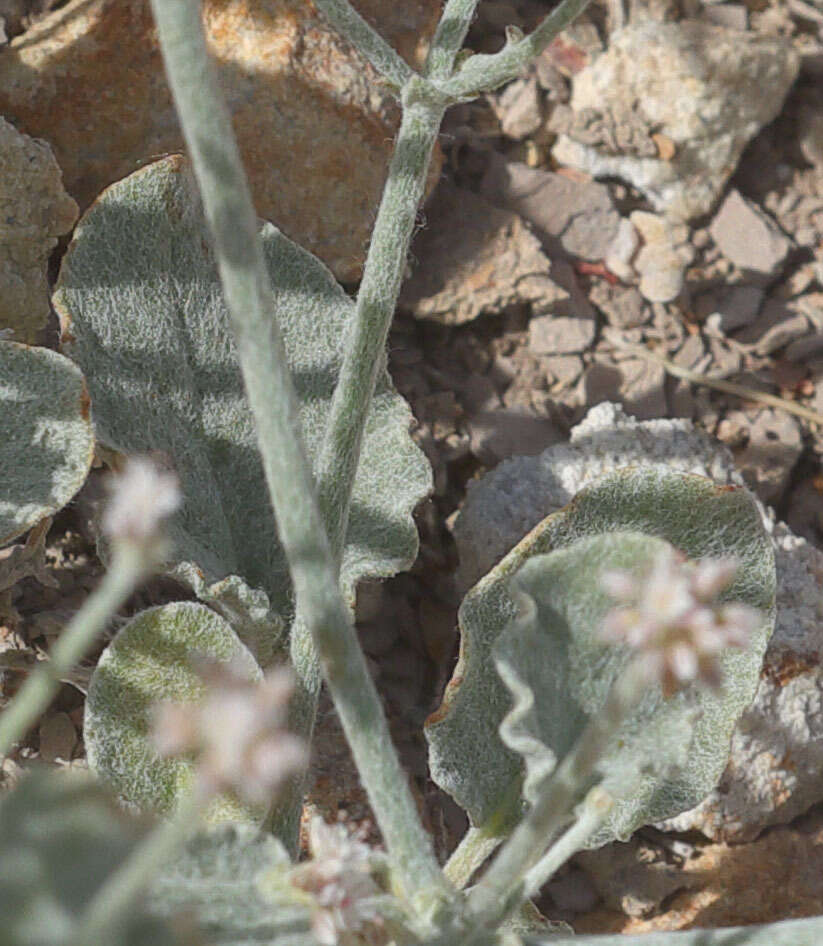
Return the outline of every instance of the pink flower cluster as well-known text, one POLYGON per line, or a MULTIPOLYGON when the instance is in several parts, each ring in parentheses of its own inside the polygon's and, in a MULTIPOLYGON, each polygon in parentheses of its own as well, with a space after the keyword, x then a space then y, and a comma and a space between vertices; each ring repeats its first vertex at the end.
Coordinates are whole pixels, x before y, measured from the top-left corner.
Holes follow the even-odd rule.
POLYGON ((603 577, 604 589, 620 604, 605 617, 601 638, 610 643, 627 645, 637 651, 639 663, 647 679, 659 682, 666 698, 693 681, 717 689, 722 683, 720 658, 726 648, 745 648, 762 617, 757 610, 741 603, 719 604, 716 598, 732 584, 738 565, 730 559, 706 559, 693 564, 671 548, 658 557, 647 574, 638 577, 624 571, 607 572, 603 577))
POLYGON ((205 698, 195 703, 164 703, 157 707, 153 732, 155 745, 162 756, 194 754, 197 761, 197 789, 204 800, 226 791, 233 791, 242 799, 254 805, 267 805, 286 779, 304 767, 307 761, 307 752, 302 742, 286 730, 288 701, 293 689, 291 673, 283 668, 272 671, 259 683, 252 683, 240 669, 231 664, 216 663, 205 666, 202 672, 206 685, 205 698))

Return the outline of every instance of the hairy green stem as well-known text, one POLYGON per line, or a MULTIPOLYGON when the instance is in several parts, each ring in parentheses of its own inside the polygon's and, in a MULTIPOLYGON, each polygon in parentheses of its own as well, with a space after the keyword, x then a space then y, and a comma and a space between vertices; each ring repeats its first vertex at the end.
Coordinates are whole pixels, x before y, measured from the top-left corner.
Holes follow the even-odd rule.
POLYGON ((500 835, 490 833, 485 826, 481 827, 471 826, 450 856, 443 869, 446 877, 459 889, 463 889, 468 883, 475 872, 501 844, 503 839, 500 835))
POLYGON ((10 704, 0 716, 0 760, 22 738, 55 696, 64 677, 84 657, 103 630, 107 622, 144 578, 151 572, 154 561, 143 549, 131 543, 116 545, 113 561, 98 587, 89 597, 61 634, 51 652, 49 659, 40 664, 31 674, 10 704))
POLYGON ((338 585, 337 556, 333 553, 315 497, 312 473, 301 434, 298 405, 277 323, 250 193, 228 113, 210 63, 197 0, 151 0, 169 81, 193 164, 215 246, 219 270, 250 405, 255 418, 259 446, 280 537, 289 565, 298 607, 320 656, 321 666, 402 887, 409 900, 417 901, 435 890, 441 896, 446 887, 389 735, 386 720, 338 585))
MULTIPOLYGON (((378 212, 357 300, 355 316, 344 348, 344 357, 330 410, 330 416, 318 464, 318 497, 335 559, 340 564, 351 499, 365 425, 377 378, 384 365, 386 342, 399 291, 417 212, 424 193, 427 173, 443 112, 442 106, 433 106, 416 98, 424 80, 412 79, 403 96, 403 115, 378 212)), ((298 602, 298 614, 291 631, 291 659, 302 685, 293 704, 292 721, 298 733, 310 739, 314 722, 320 677, 306 619, 298 602)), ((294 838, 303 794, 303 780, 292 779, 271 817, 275 832, 283 838, 294 838)))
POLYGON ((479 0, 447 0, 428 53, 423 74, 432 79, 445 79, 451 75, 456 56, 463 44, 479 0))
POLYGON ((445 94, 455 100, 471 99, 483 92, 492 90, 517 77, 526 66, 564 29, 586 8, 590 0, 563 0, 539 25, 531 34, 516 42, 508 42, 500 52, 493 54, 477 54, 469 57, 455 75, 438 83, 438 88, 445 94))
POLYGON ((614 683, 603 706, 589 722, 575 745, 543 784, 538 798, 470 894, 469 907, 476 929, 493 928, 520 903, 524 895, 524 879, 541 859, 562 828, 572 819, 573 806, 630 711, 644 691, 644 685, 636 665, 631 663, 614 683))
POLYGON ((107 941, 107 936, 114 932, 122 920, 137 903, 155 878, 158 872, 194 832, 200 823, 201 806, 193 793, 186 797, 171 818, 161 822, 137 848, 125 862, 98 890, 79 920, 70 942, 72 946, 86 946, 107 941))
POLYGON ((388 80, 398 93, 414 73, 412 69, 386 41, 374 30, 346 0, 314 0, 315 5, 337 32, 347 39, 370 63, 376 70, 388 80))

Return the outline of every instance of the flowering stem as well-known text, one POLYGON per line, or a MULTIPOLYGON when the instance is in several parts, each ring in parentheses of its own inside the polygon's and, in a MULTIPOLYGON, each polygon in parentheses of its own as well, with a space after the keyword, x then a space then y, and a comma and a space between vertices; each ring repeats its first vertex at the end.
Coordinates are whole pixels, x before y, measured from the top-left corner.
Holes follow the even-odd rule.
POLYGON ((492 90, 517 77, 526 66, 564 29, 586 8, 590 0, 563 0, 538 26, 531 34, 516 42, 508 42, 500 52, 493 54, 477 54, 469 57, 455 75, 437 84, 440 91, 456 100, 473 98, 483 92, 492 90))
POLYGON ((8 754, 13 745, 22 738, 55 696, 63 679, 85 655, 102 632, 107 622, 144 578, 151 572, 155 560, 136 544, 126 542, 116 544, 112 565, 105 574, 99 586, 89 597, 61 634, 53 648, 49 658, 33 671, 10 704, 0 716, 0 759, 8 754))
MULTIPOLYGON (((414 78, 403 91, 403 115, 378 212, 356 304, 355 316, 345 343, 343 362, 331 405, 328 425, 317 467, 318 499, 335 559, 339 566, 365 424, 377 377, 384 366, 386 342, 397 299, 419 204, 423 197, 428 168, 444 109, 416 99, 424 80, 414 78)), ((296 732, 308 741, 314 724, 320 679, 317 658, 306 619, 298 600, 298 614, 291 631, 290 655, 299 683, 293 706, 292 721, 296 732)), ((295 837, 303 795, 303 780, 293 779, 271 816, 275 832, 285 840, 295 837)))
MULTIPOLYGON (((227 110, 210 64, 197 0, 151 0, 168 76, 214 241, 220 274, 250 405, 255 418, 259 446, 280 537, 289 565, 299 612, 310 634, 342 723, 402 887, 409 901, 446 888, 434 855, 431 840, 423 828, 388 731, 388 727, 338 584, 338 560, 315 501, 314 482, 301 433, 297 400, 277 322, 248 185, 227 110)), ((368 401, 367 388, 359 396, 368 401)))
POLYGON ((425 76, 435 79, 445 79, 451 75, 456 56, 463 44, 479 0, 447 0, 428 53, 424 71, 425 76))
POLYGON ((639 665, 633 661, 615 681, 602 708, 591 719, 573 748, 543 784, 539 797, 515 830, 485 874, 470 893, 469 908, 477 927, 493 928, 518 904, 517 896, 528 874, 542 858, 548 844, 571 818, 573 806, 580 790, 586 783, 631 709, 636 705, 639 695, 643 693, 639 665))
POLYGON ((105 942, 110 934, 134 906, 154 879, 159 871, 197 828, 201 813, 201 802, 191 793, 181 803, 171 818, 160 822, 157 826, 118 870, 99 889, 80 918, 71 940, 71 946, 84 946, 105 942))

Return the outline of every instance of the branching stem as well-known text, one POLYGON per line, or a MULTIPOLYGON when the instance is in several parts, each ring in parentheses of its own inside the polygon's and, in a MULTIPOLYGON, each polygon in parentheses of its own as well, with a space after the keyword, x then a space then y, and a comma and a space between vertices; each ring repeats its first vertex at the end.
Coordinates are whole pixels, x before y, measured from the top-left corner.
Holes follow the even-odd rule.
POLYGON ((257 230, 257 222, 230 119, 208 57, 198 0, 151 0, 168 76, 214 241, 220 274, 251 409, 255 418, 259 446, 280 538, 289 563, 298 609, 311 636, 352 751, 407 899, 416 902, 435 892, 445 893, 446 885, 434 856, 431 840, 423 828, 388 731, 385 717, 338 585, 338 557, 333 550, 316 501, 313 478, 302 437, 296 397, 274 311, 272 293, 257 230))

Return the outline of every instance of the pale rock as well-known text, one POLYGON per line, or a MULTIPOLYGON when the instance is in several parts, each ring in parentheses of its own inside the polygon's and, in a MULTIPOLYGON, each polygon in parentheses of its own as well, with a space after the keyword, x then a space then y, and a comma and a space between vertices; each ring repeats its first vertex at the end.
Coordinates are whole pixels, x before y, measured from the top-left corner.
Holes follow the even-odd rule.
POLYGON ((621 218, 615 235, 605 254, 604 261, 607 268, 624 282, 628 283, 634 281, 635 273, 632 262, 640 245, 640 236, 629 218, 621 218))
POLYGON ((732 190, 723 201, 709 229, 711 236, 725 258, 745 272, 768 280, 776 274, 791 248, 791 242, 772 218, 755 204, 745 198, 736 190, 732 190))
MULTIPOLYGON (((699 830, 713 839, 741 841, 756 837, 767 825, 787 823, 823 798, 823 672, 820 656, 823 651, 823 553, 793 533, 761 505, 764 524, 774 539, 778 583, 776 627, 766 655, 757 695, 735 730, 728 766, 717 789, 696 808, 664 823, 663 828, 678 831, 699 830)), ((634 464, 663 464, 672 469, 707 476, 719 484, 744 485, 728 450, 684 420, 655 420, 641 423, 629 417, 616 405, 606 403, 591 410, 583 422, 572 430, 570 443, 557 444, 535 457, 513 457, 486 475, 469 483, 466 500, 453 528, 460 559, 458 581, 463 591, 476 582, 545 516, 565 506, 583 486, 610 470, 634 464)))
POLYGON ((611 285, 605 280, 596 280, 590 291, 590 300, 602 313, 610 326, 623 330, 636 328, 649 322, 651 318, 651 307, 647 305, 637 288, 618 285, 611 285))
POLYGON ((733 3, 721 3, 707 6, 702 10, 702 17, 710 23, 742 32, 748 28, 748 10, 745 5, 733 3))
POLYGON ((762 356, 770 355, 794 342, 811 334, 814 330, 814 325, 800 300, 783 300, 772 296, 765 302, 756 320, 740 330, 735 339, 742 344, 749 345, 756 354, 762 356))
POLYGON ((426 211, 427 227, 419 232, 411 249, 416 268, 401 290, 400 305, 418 318, 432 319, 447 325, 461 325, 483 314, 496 314, 515 304, 534 303, 547 310, 567 298, 569 294, 551 278, 552 265, 536 237, 517 214, 493 206, 482 197, 444 182, 434 194, 426 211))
POLYGON ((542 113, 537 80, 534 75, 517 79, 508 84, 499 94, 488 97, 498 119, 503 135, 514 140, 523 140, 538 130, 542 123, 542 113))
POLYGON ((471 441, 471 451, 484 466, 493 467, 506 458, 516 455, 532 455, 540 453, 548 446, 561 440, 563 435, 548 418, 538 416, 519 408, 503 408, 479 412, 470 418, 468 423, 471 441))
POLYGON ((529 349, 536 355, 554 355, 578 353, 587 350, 594 341, 596 326, 594 319, 544 315, 532 317, 529 323, 529 349))
POLYGON ((46 322, 49 312, 48 259, 60 236, 70 231, 78 215, 78 206, 63 188, 60 169, 47 143, 20 133, 9 123, 0 117, 0 279, 0 329, 9 330, 11 340, 32 345, 46 322))
POLYGON ((675 219, 688 220, 708 213, 733 172, 748 141, 778 114, 786 95, 799 70, 799 57, 785 38, 743 33, 693 19, 676 22, 636 22, 613 34, 608 50, 574 77, 571 103, 572 115, 564 134, 560 135, 553 152, 556 160, 600 177, 620 177, 641 191, 659 211, 675 219), (660 156, 651 137, 660 134, 674 145, 674 156, 667 160, 660 156))
POLYGON ((518 162, 508 162, 496 154, 490 162, 481 185, 482 192, 490 202, 518 214, 530 223, 543 241, 550 256, 555 256, 558 250, 583 259, 598 261, 604 258, 618 233, 620 218, 606 186, 590 180, 576 180, 568 176, 530 167, 518 162))
POLYGON ((677 298, 683 287, 686 268, 694 257, 694 250, 689 241, 689 230, 685 224, 674 222, 661 215, 640 211, 631 213, 630 221, 639 234, 643 244, 635 257, 634 266, 639 276, 639 291, 650 302, 667 302, 677 298))
POLYGON ((566 389, 575 383, 583 372, 583 359, 578 355, 554 355, 541 358, 541 363, 545 369, 552 388, 559 390, 566 389))
MULTIPOLYGON (((799 459, 803 449, 803 442, 800 424, 793 415, 771 408, 764 408, 754 411, 730 411, 722 424, 741 427, 745 432, 745 444, 736 450, 732 445, 732 451, 737 467, 742 473, 747 483, 764 502, 774 504, 780 500, 789 482, 793 468, 799 459)), ((725 440, 721 426, 718 430, 718 438, 725 440)))
POLYGON ((597 361, 590 365, 583 377, 584 403, 591 406, 606 401, 616 401, 638 418, 646 420, 667 414, 667 404, 665 396, 665 371, 661 365, 649 359, 629 357, 617 363, 597 361))

